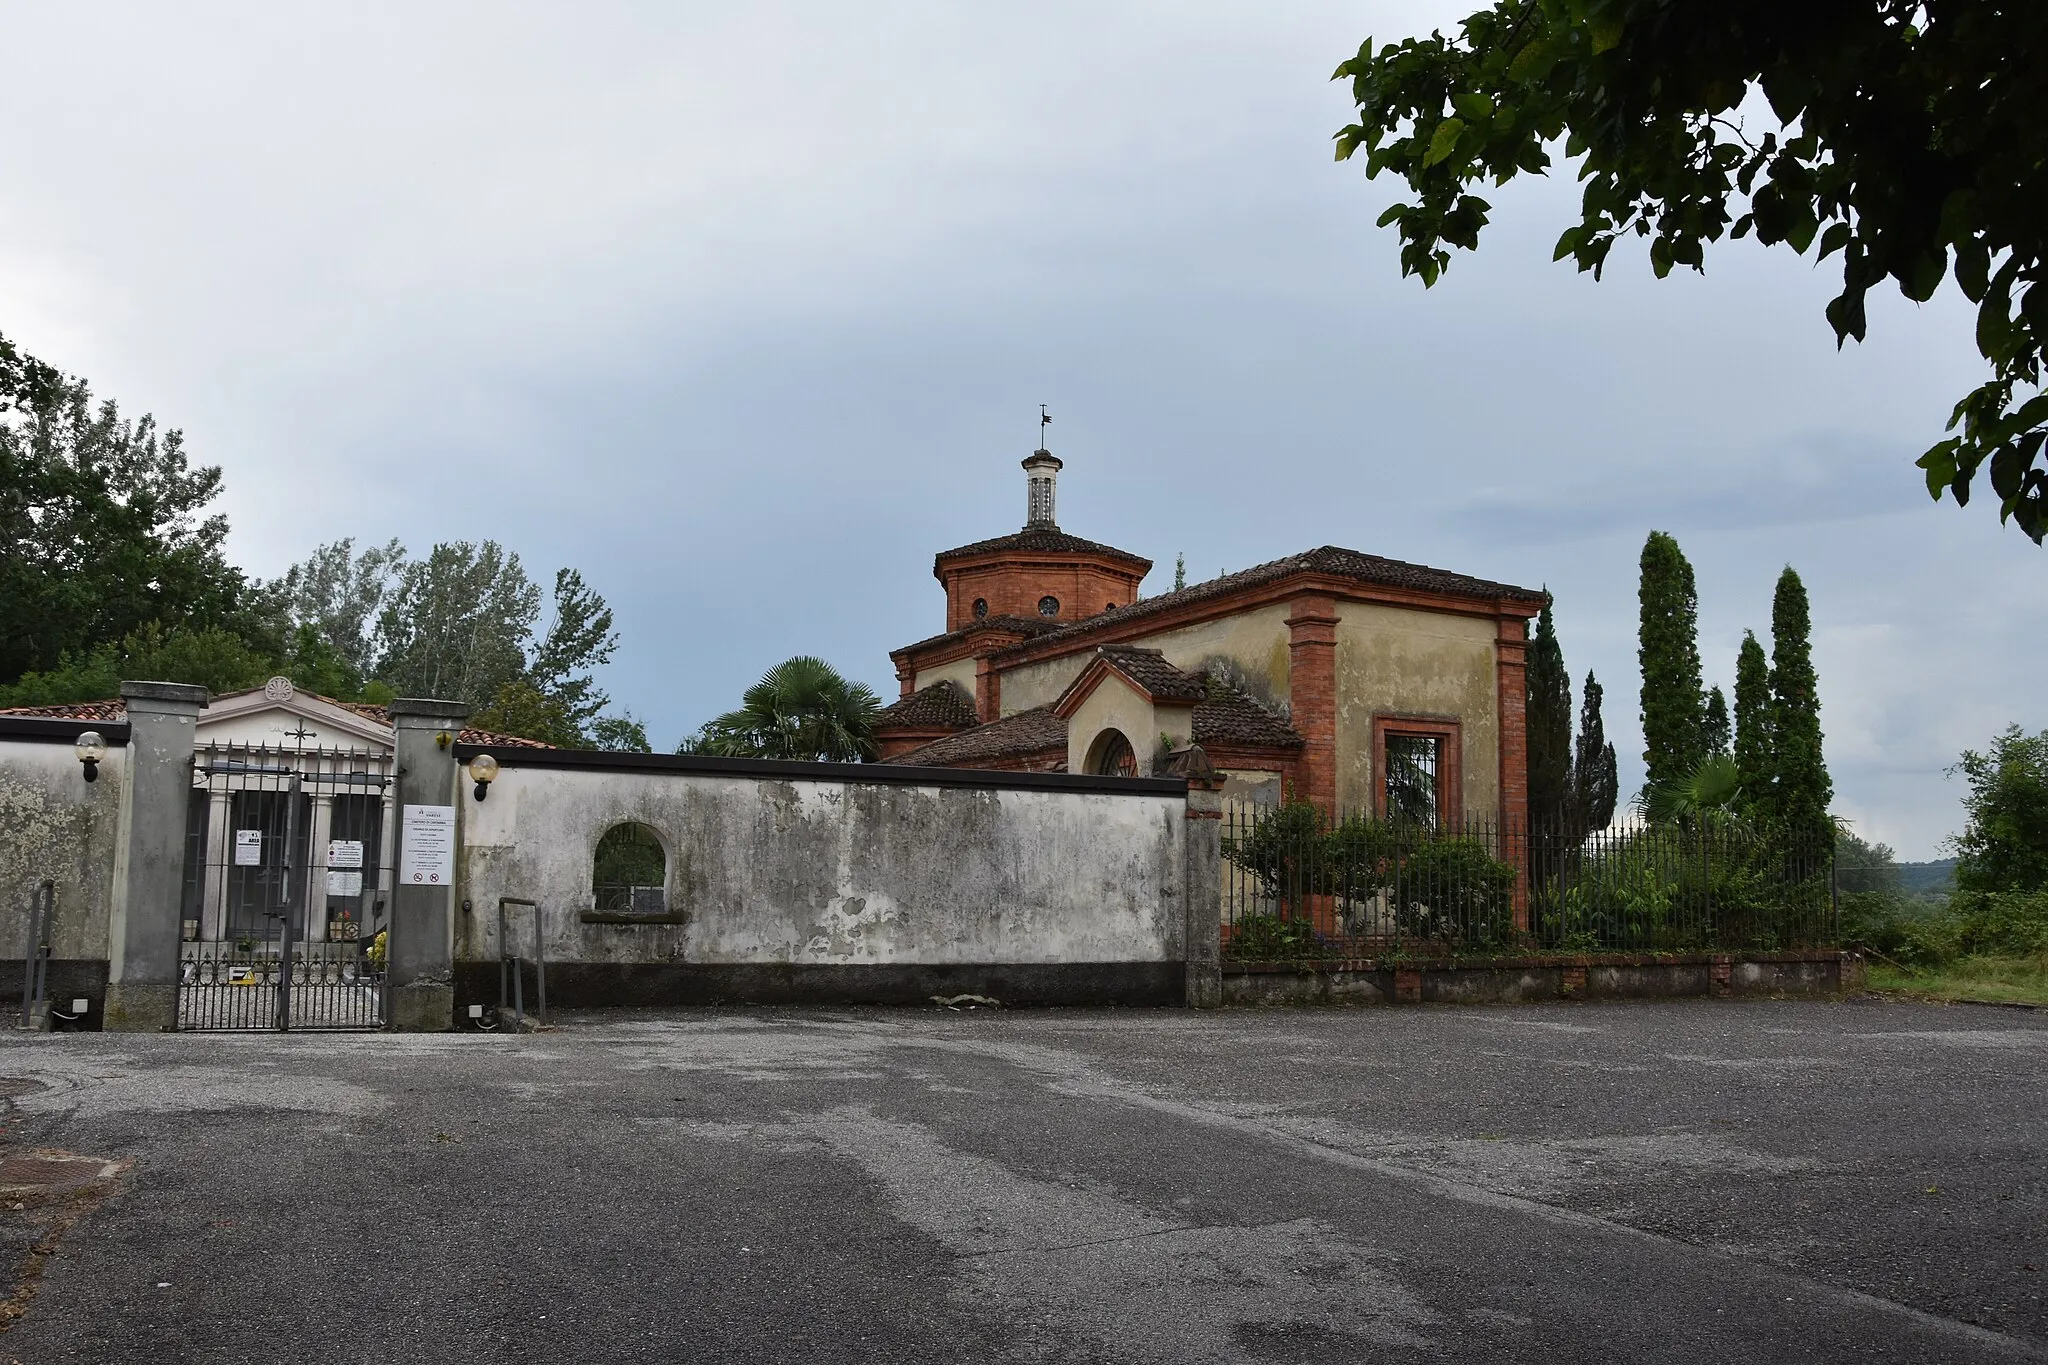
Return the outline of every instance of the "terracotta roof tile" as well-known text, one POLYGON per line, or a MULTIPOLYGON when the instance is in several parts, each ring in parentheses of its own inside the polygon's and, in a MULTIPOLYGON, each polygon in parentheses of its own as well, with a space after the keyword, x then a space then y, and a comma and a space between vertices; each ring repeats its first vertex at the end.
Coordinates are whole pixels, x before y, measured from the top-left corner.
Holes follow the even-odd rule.
POLYGON ((1135 554, 1065 533, 1056 527, 1032 526, 1012 534, 969 544, 939 553, 935 558, 935 566, 950 559, 1011 550, 1082 554, 1102 557, 1149 569, 1151 561, 1135 554))
POLYGON ((1204 675, 1208 685, 1207 699, 1194 706, 1191 719, 1193 742, 1208 747, 1229 747, 1299 749, 1304 745, 1303 737, 1286 722, 1242 689, 1212 675, 1204 675))
POLYGON ((37 707, 17 707, 0 709, 0 715, 112 722, 125 722, 125 702, 117 699, 109 701, 96 701, 37 707))
MULTIPOLYGON (((902 764, 937 767, 1027 759, 1067 748, 1067 724, 1047 706, 1028 710, 939 739, 887 761, 902 764)), ((1203 699, 1195 704, 1191 715, 1193 741, 1206 747, 1295 750, 1303 747, 1304 739, 1283 720, 1242 689, 1211 675, 1189 675, 1175 668, 1171 671, 1203 688, 1203 699)))
MULTIPOLYGON (((126 721, 125 703, 120 698, 43 707, 0 708, 0 715, 59 718, 113 722, 126 721)), ((463 744, 502 747, 550 748, 555 747, 538 741, 472 728, 466 728, 459 732, 458 741, 463 744)), ((387 726, 391 724, 388 708, 372 704, 340 702, 311 693, 305 695, 341 707, 377 724, 387 726)))
POLYGON ((962 686, 950 680, 940 680, 882 709, 876 723, 877 730, 940 728, 958 730, 974 727, 980 723, 974 699, 962 686))
POLYGON ((886 761, 897 764, 942 767, 1043 753, 1055 749, 1064 751, 1067 743, 1067 723, 1054 714, 1048 705, 1021 712, 930 743, 886 761))
POLYGON ((1188 673, 1166 661, 1159 649, 1125 645, 1107 645, 1099 648, 1098 653, 1119 670, 1140 684, 1155 699, 1199 702, 1210 695, 1202 677, 1188 673))

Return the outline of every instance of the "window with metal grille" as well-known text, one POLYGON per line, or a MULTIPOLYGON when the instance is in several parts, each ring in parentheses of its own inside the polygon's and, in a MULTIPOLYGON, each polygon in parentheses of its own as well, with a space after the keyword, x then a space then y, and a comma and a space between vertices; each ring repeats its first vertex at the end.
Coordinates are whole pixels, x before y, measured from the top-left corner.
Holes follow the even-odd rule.
POLYGON ((593 877, 595 899, 594 908, 598 913, 630 915, 662 915, 666 913, 666 854, 658 835, 646 825, 628 822, 612 827, 600 838, 594 858, 593 877))
POLYGON ((1444 737, 1436 735, 1389 732, 1385 735, 1384 810, 1388 820, 1433 826, 1439 823, 1441 815, 1444 737))

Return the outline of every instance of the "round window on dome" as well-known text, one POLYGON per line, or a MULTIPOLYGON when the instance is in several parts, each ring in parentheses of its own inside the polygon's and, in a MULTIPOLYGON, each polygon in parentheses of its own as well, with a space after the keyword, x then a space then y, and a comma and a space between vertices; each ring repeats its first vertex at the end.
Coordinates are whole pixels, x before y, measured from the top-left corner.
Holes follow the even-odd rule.
POLYGON ((989 610, 988 601, 984 598, 976 598, 972 605, 972 614, 977 619, 986 618, 989 610))
POLYGON ((1041 598, 1038 603, 1038 611, 1041 616, 1050 617, 1056 617, 1060 610, 1060 603, 1056 596, 1047 595, 1041 598))

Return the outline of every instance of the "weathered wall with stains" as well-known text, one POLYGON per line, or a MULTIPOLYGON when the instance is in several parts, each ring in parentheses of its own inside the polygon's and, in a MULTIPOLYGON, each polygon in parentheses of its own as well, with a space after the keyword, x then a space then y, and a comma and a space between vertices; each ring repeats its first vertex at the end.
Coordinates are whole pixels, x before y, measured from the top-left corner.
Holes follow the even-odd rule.
MULTIPOLYGON (((539 902, 553 997, 572 979, 634 991, 649 973, 573 971, 573 965, 693 969, 669 975, 673 1000, 690 1000, 708 968, 774 969, 785 982, 809 972, 827 998, 882 998, 917 988, 918 970, 998 967, 1077 968, 1151 963, 1143 978, 1162 980, 1183 955, 1185 798, 1174 783, 1137 784, 1154 790, 1115 792, 1077 778, 995 774, 897 782, 717 771, 715 761, 649 760, 666 768, 527 766, 508 760, 484 802, 462 801, 457 958, 473 964, 498 960, 497 909, 501 896, 539 902), (606 830, 629 820, 654 829, 666 850, 668 922, 595 923, 594 853, 606 830), (899 984, 878 995, 859 986, 862 975, 899 984)), ((516 911, 515 945, 530 942, 528 911, 516 911)), ((720 981, 761 980, 728 970, 720 981)))
POLYGON ((30 897, 45 877, 56 883, 56 907, 52 940, 53 958, 102 962, 108 957, 108 926, 126 748, 111 746, 94 783, 85 783, 68 733, 60 743, 0 736, 0 960, 19 960, 25 949, 30 897))
POLYGON ((1497 624, 1491 619, 1341 600, 1337 630, 1337 799, 1346 808, 1367 808, 1373 801, 1374 716, 1457 720, 1460 724, 1463 810, 1489 813, 1497 808, 1499 797, 1496 650, 1497 624))

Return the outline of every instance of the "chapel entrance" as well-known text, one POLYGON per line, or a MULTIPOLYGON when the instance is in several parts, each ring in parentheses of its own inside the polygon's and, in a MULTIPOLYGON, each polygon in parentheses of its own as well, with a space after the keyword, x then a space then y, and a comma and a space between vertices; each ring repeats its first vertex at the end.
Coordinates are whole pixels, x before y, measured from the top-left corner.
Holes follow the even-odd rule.
POLYGON ((197 751, 187 812, 186 867, 180 910, 180 969, 176 1026, 182 1030, 346 1030, 382 1028, 384 1024, 385 907, 389 904, 386 758, 369 750, 255 748, 227 745, 197 751))

